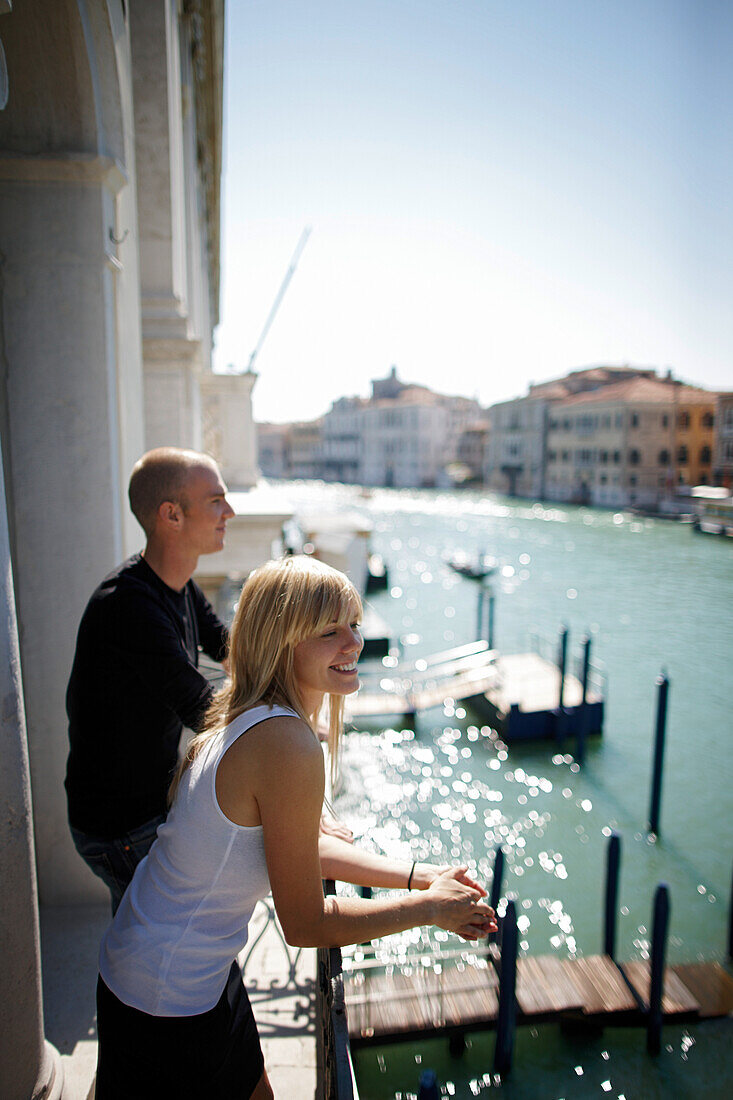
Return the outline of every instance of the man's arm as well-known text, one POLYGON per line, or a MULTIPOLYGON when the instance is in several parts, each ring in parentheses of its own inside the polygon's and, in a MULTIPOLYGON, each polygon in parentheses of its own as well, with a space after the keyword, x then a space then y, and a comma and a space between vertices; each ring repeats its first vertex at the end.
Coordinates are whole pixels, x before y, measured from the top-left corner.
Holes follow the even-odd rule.
POLYGON ((195 730, 200 727, 212 695, 212 686, 191 661, 184 647, 173 618, 155 598, 141 591, 125 593, 124 598, 116 601, 111 642, 112 650, 117 660, 142 683, 146 690, 176 714, 184 725, 195 730))
POLYGON ((197 624, 200 644, 205 653, 214 660, 223 664, 227 658, 229 643, 229 634, 227 628, 221 621, 199 587, 192 581, 191 586, 193 602, 197 620, 197 624))

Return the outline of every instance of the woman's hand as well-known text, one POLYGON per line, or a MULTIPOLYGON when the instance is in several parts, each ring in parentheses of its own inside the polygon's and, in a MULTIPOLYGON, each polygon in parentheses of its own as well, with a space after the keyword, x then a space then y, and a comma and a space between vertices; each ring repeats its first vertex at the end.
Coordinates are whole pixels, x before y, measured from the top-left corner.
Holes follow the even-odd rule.
POLYGON ((324 811, 321 816, 319 829, 320 835, 325 835, 332 836, 349 844, 353 844, 354 840, 354 835, 351 829, 333 815, 329 814, 324 811))
POLYGON ((469 878, 465 866, 441 870, 433 879, 428 890, 435 907, 432 921, 436 926, 470 940, 482 937, 498 930, 494 910, 481 899, 487 893, 469 878))
POLYGON ((465 867, 452 868, 450 864, 438 865, 417 862, 412 873, 411 889, 427 890, 438 876, 454 869, 458 872, 458 881, 477 891, 482 898, 488 895, 484 887, 469 876, 465 867))

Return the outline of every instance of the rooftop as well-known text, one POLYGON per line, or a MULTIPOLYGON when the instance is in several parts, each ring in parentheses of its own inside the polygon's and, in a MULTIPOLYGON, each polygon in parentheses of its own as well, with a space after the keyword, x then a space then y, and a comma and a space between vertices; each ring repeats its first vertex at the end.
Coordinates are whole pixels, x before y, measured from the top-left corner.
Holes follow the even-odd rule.
POLYGON ((671 380, 646 377, 635 377, 602 386, 596 389, 566 397, 563 401, 563 408, 595 404, 612 404, 636 402, 642 404, 648 404, 711 405, 715 403, 716 393, 671 380))

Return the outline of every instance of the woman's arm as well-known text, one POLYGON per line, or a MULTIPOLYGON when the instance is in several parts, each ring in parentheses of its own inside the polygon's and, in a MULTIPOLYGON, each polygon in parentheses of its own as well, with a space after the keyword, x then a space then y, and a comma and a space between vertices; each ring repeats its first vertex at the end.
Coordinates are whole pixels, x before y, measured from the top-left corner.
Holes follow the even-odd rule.
MULTIPOLYGON (((422 862, 395 860, 363 850, 351 844, 347 844, 335 837, 321 834, 319 838, 319 850, 322 877, 350 883, 356 885, 395 889, 408 889, 408 879, 412 890, 427 890, 439 875, 451 869, 448 865, 440 866, 422 862)), ((481 896, 486 896, 486 890, 466 874, 465 869, 459 880, 479 891, 481 896)))
POLYGON ((460 880, 464 869, 455 869, 438 874, 427 889, 410 893, 397 899, 323 898, 319 852, 318 829, 324 790, 323 752, 308 726, 293 718, 274 718, 249 732, 251 750, 241 780, 252 790, 258 806, 264 832, 265 851, 275 907, 286 939, 294 946, 326 946, 343 945, 376 938, 425 924, 434 924, 470 939, 484 935, 494 927, 492 910, 480 899, 482 891, 460 880))

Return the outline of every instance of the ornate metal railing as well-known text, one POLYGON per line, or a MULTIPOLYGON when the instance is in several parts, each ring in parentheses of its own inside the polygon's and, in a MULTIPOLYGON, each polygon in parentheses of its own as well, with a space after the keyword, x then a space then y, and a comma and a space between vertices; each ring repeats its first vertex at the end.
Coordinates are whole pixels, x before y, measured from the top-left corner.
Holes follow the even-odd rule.
MULTIPOLYGON (((318 949, 318 968, 316 990, 317 1005, 318 1063, 323 1082, 322 1097, 326 1100, 358 1100, 358 1093, 355 1081, 348 1032, 348 1025, 344 995, 341 952, 338 947, 318 949)), ((329 880, 324 885, 325 894, 335 894, 335 884, 329 880)))

